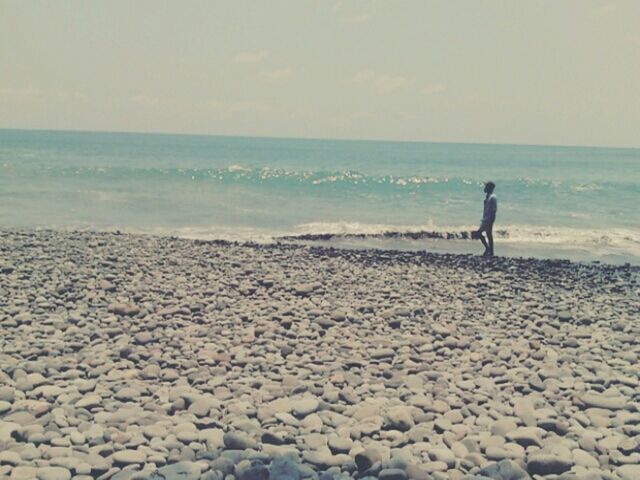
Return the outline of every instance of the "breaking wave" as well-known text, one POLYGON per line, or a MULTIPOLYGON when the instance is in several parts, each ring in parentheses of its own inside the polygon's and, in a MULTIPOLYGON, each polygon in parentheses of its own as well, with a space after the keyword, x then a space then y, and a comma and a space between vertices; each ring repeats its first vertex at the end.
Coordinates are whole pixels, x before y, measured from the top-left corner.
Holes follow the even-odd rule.
MULTIPOLYGON (((528 225, 509 225, 496 228, 493 233, 495 238, 506 244, 534 245, 559 249, 581 249, 601 254, 610 253, 640 257, 640 230, 615 228, 611 229, 588 229, 532 226, 528 225)), ((423 240, 472 240, 471 233, 478 226, 446 227, 434 227, 433 225, 417 226, 371 225, 357 223, 341 222, 329 223, 315 222, 297 226, 294 233, 280 236, 275 239, 282 241, 328 241, 344 239, 396 239, 412 241, 423 240)))

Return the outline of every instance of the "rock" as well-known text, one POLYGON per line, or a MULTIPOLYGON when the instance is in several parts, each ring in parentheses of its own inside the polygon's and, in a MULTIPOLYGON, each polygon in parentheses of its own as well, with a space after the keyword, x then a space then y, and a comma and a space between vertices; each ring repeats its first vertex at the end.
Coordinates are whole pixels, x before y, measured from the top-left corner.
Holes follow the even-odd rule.
POLYGON ((573 317, 570 311, 561 311, 557 314, 559 321, 564 322, 569 322, 573 317))
POLYGON ((524 447, 533 446, 542 447, 541 438, 541 433, 543 430, 536 427, 520 427, 515 430, 507 434, 506 438, 511 441, 516 443, 524 447))
POLYGON ((73 445, 83 445, 86 441, 86 437, 81 433, 77 431, 72 431, 69 436, 70 440, 73 445))
POLYGON ((4 421, 0 421, 0 442, 6 442, 4 443, 10 442, 14 433, 15 432, 19 431, 21 427, 19 423, 4 421))
POLYGON ((580 402, 587 408, 598 408, 612 410, 620 410, 625 408, 627 402, 625 398, 620 396, 606 396, 601 394, 591 393, 586 393, 579 397, 580 402))
POLYGON ((306 283, 308 284, 301 284, 294 287, 295 294, 299 296, 308 296, 312 293, 313 293, 316 288, 316 285, 306 283))
POLYGON ((438 418, 434 423, 434 430, 438 433, 442 433, 450 431, 453 429, 453 425, 450 421, 445 418, 438 418))
POLYGON ((598 460, 585 451, 578 449, 574 449, 572 452, 573 461, 575 465, 581 466, 587 468, 599 468, 599 464, 598 460))
POLYGON ((147 365, 141 372, 141 377, 144 379, 149 380, 158 378, 162 375, 162 371, 160 367, 157 365, 147 365))
POLYGON ((0 386, 0 401, 2 401, 7 402, 11 404, 15 401, 15 391, 12 387, 6 386, 0 386))
POLYGON ((492 463, 479 470, 478 475, 482 478, 486 478, 494 480, 529 480, 530 476, 516 463, 510 460, 504 460, 497 463, 492 463))
POLYGON ((404 470, 395 468, 385 469, 381 470, 378 474, 378 480, 406 480, 408 477, 404 470))
POLYGON ((444 472, 448 470, 448 467, 446 463, 438 461, 434 461, 432 462, 428 462, 422 465, 422 468, 431 474, 437 472, 444 472))
POLYGON ((351 461, 351 457, 344 454, 333 455, 328 448, 325 447, 317 450, 305 450, 303 453, 303 459, 308 462, 322 469, 325 469, 333 467, 341 467, 342 465, 351 461))
POLYGON ((17 452, 9 451, 0 452, 0 465, 10 465, 14 466, 18 465, 21 461, 21 456, 17 452))
POLYGON ((142 464, 146 462, 146 455, 143 451, 137 450, 132 450, 123 450, 115 452, 111 457, 115 465, 120 466, 124 466, 134 464, 142 464))
POLYGON ((109 305, 108 311, 117 315, 126 316, 134 316, 138 314, 140 310, 136 305, 124 303, 114 303, 109 305))
POLYGON ((370 357, 377 360, 390 358, 395 356, 395 351, 391 348, 381 348, 379 349, 375 349, 370 352, 370 357))
POLYGON ((570 425, 566 421, 555 419, 544 419, 537 422, 537 426, 547 431, 553 432, 561 436, 565 435, 570 431, 570 425))
POLYGON ((146 345, 152 342, 153 342, 154 339, 152 334, 148 332, 143 332, 136 334, 134 337, 134 342, 139 345, 146 345))
POLYGON ((299 417, 304 417, 314 412, 318 409, 319 403, 317 399, 309 397, 305 397, 305 398, 292 402, 292 409, 295 415, 299 417))
POLYGON ((573 465, 573 461, 553 454, 542 451, 538 451, 530 455, 527 461, 527 471, 533 475, 544 475, 561 474, 571 469, 573 465))
POLYGON ((344 322, 348 317, 348 313, 346 310, 342 309, 335 309, 331 314, 331 319, 338 322, 344 322))
POLYGON ((125 387, 117 391, 114 396, 117 400, 124 402, 128 402, 140 397, 140 393, 137 389, 129 387, 125 387))
POLYGON ((270 470, 270 479, 287 480, 300 480, 301 476, 298 464, 295 463, 292 459, 285 457, 278 457, 273 460, 269 468, 270 470))
POLYGON ((387 416, 389 425, 393 428, 402 431, 406 431, 412 428, 415 424, 411 412, 410 407, 402 406, 396 406, 390 408, 387 412, 387 416))
POLYGON ((29 392, 32 391, 35 387, 35 385, 30 381, 28 377, 22 377, 17 380, 15 384, 15 387, 17 391, 25 392, 29 392))
POLYGON ((349 438, 343 437, 333 436, 328 438, 328 445, 330 449, 331 449, 333 453, 347 453, 353 448, 354 442, 349 438))
POLYGON ((623 465, 615 469, 616 474, 620 477, 621 480, 636 480, 640 479, 640 463, 635 465, 623 465))
POLYGON ((104 280, 99 283, 100 288, 108 292, 113 292, 116 290, 116 286, 110 282, 105 280, 104 280))
POLYGON ((14 266, 10 264, 4 263, 2 264, 0 264, 0 273, 5 274, 9 274, 13 273, 14 269, 14 266))
POLYGON ((155 480, 200 480, 201 468, 196 464, 192 462, 178 462, 173 464, 164 466, 158 469, 155 475, 157 476, 151 478, 155 480))
POLYGON ((12 406, 12 404, 8 402, 0 400, 0 415, 1 415, 11 410, 12 406))
POLYGON ((323 329, 327 329, 332 327, 336 325, 336 322, 333 320, 325 318, 319 318, 315 320, 315 323, 322 327, 323 329))
POLYGON ((504 418, 496 421, 491 425, 491 431, 492 435, 506 436, 507 434, 516 430, 517 426, 516 422, 511 419, 504 418))
POLYGON ((37 473, 38 475, 38 470, 36 467, 28 466, 17 466, 12 469, 9 478, 11 480, 32 480, 38 478, 37 473))
POLYGON ((257 448, 258 444, 256 440, 244 433, 239 431, 232 431, 234 432, 229 432, 224 435, 223 439, 225 447, 229 449, 236 450, 254 449, 257 448))
POLYGON ((433 448, 428 451, 428 453, 430 460, 438 462, 442 462, 446 464, 448 468, 454 468, 456 463, 456 459, 454 454, 449 449, 445 448, 433 448))
POLYGON ((224 448, 224 433, 221 429, 213 428, 211 429, 205 429, 199 431, 199 441, 204 441, 210 450, 216 450, 224 448))
POLYGON ((37 469, 36 474, 38 480, 70 480, 72 476, 70 471, 65 468, 61 467, 42 467, 37 469))
POLYGON ((409 479, 414 480, 432 480, 433 478, 430 470, 421 466, 415 464, 411 464, 406 467, 405 471, 409 479))
POLYGON ((90 394, 86 395, 76 402, 75 407, 78 408, 91 409, 98 406, 102 405, 103 400, 101 396, 96 394, 90 394))
POLYGON ((241 474, 237 475, 239 480, 269 480, 270 476, 269 469, 264 465, 255 465, 242 472, 241 474))
POLYGON ((95 380, 81 380, 75 383, 75 387, 77 388, 80 393, 84 394, 92 391, 95 390, 97 383, 95 380))
POLYGON ((75 469, 75 473, 78 475, 90 475, 92 470, 92 466, 89 463, 81 462, 76 465, 75 469))
POLYGON ((377 449, 372 448, 368 448, 363 451, 356 454, 355 458, 355 462, 357 467, 360 472, 365 471, 369 469, 377 462, 381 462, 382 460, 381 452, 377 449))
POLYGON ((620 441, 617 446, 617 449, 625 455, 630 455, 634 453, 640 453, 640 434, 632 438, 628 437, 625 438, 620 441))

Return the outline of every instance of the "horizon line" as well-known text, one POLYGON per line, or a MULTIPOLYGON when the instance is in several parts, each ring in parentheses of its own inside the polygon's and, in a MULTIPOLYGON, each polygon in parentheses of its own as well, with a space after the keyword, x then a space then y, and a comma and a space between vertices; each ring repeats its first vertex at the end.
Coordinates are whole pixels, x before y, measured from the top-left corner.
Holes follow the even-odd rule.
POLYGON ((575 148, 618 149, 627 150, 640 150, 640 146, 614 146, 592 145, 560 144, 530 143, 492 142, 484 141, 455 141, 380 139, 368 138, 345 138, 327 137, 275 135, 223 134, 187 132, 153 131, 99 130, 33 128, 0 127, 0 131, 42 132, 55 133, 72 133, 89 134, 93 133, 112 134, 151 135, 213 137, 264 139, 285 140, 364 142, 395 143, 453 144, 468 145, 536 147, 575 148))

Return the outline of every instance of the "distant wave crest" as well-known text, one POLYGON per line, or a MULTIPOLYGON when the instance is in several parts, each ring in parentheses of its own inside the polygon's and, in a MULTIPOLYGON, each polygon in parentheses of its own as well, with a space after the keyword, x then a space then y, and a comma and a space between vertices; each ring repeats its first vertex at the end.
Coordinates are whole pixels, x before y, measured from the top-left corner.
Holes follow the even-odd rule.
MULTIPOLYGON (((382 187, 414 190, 446 185, 462 188, 476 188, 483 184, 484 179, 459 177, 445 177, 422 175, 365 174, 354 170, 331 171, 301 170, 265 167, 255 168, 238 164, 232 164, 223 168, 132 167, 122 166, 59 166, 51 165, 22 167, 18 164, 4 164, 4 169, 13 175, 30 177, 40 175, 51 177, 100 179, 155 180, 204 182, 208 181, 226 184, 243 183, 247 184, 284 185, 306 185, 310 187, 345 186, 373 189, 382 187)), ((564 184, 554 180, 523 178, 504 180, 500 183, 505 187, 510 185, 522 188, 560 188, 564 184)), ((577 184, 565 184, 569 191, 580 193, 596 192, 605 188, 606 184, 577 184)))

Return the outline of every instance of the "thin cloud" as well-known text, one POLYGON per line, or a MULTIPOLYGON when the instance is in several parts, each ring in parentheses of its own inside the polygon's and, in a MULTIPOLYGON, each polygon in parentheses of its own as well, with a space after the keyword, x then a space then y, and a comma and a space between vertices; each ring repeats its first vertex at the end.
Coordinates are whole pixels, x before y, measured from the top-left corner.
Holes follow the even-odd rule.
POLYGON ((370 18, 371 14, 367 12, 364 12, 351 16, 343 18, 341 21, 346 24, 354 25, 366 23, 370 18))
POLYGON ((382 75, 375 80, 374 88, 374 92, 380 95, 386 94, 402 88, 408 84, 408 81, 405 77, 397 75, 382 75))
POLYGON ((446 85, 442 83, 435 83, 433 84, 428 84, 424 86, 421 90, 421 94, 422 93, 426 95, 431 95, 441 93, 445 91, 446 89, 446 85))
POLYGON ((227 108, 227 112, 232 114, 247 113, 266 113, 271 111, 273 109, 270 105, 260 102, 252 101, 240 101, 230 104, 227 108))
POLYGON ((259 63, 267 57, 268 53, 266 50, 259 50, 261 51, 252 52, 248 51, 240 52, 234 57, 234 63, 239 64, 246 64, 259 63))
POLYGON ((8 103, 26 103, 40 101, 75 102, 81 102, 83 103, 88 101, 88 95, 82 92, 76 91, 44 91, 39 88, 34 87, 14 88, 8 88, 0 87, 0 101, 8 103))
POLYGON ((374 71, 368 70, 363 70, 356 73, 349 81, 350 83, 361 84, 366 83, 374 79, 376 75, 374 71))
POLYGON ((71 92, 59 92, 56 96, 58 100, 65 102, 77 102, 84 103, 88 101, 88 95, 82 92, 76 91, 71 92))
POLYGON ((265 71, 260 74, 260 78, 268 82, 274 83, 281 82, 285 82, 291 78, 293 74, 293 69, 289 67, 265 71))
POLYGON ((131 97, 131 101, 139 105, 146 107, 154 107, 160 104, 160 99, 157 97, 144 94, 138 94, 131 97))
POLYGON ((206 104, 209 108, 218 112, 219 114, 226 115, 253 114, 274 112, 271 105, 258 101, 248 100, 244 100, 232 102, 224 102, 216 100, 211 100, 206 104))
POLYGON ((383 95, 388 94, 403 88, 408 85, 409 81, 406 77, 400 75, 384 74, 380 74, 370 70, 363 70, 356 73, 348 82, 349 83, 363 87, 372 95, 383 95))
POLYGON ((464 102, 468 104, 477 105, 483 103, 484 101, 483 97, 477 92, 473 91, 469 92, 467 92, 463 97, 464 102))
POLYGON ((0 87, 0 100, 10 102, 15 102, 20 103, 33 101, 38 100, 43 97, 43 92, 39 88, 31 87, 20 88, 16 89, 12 88, 6 88, 0 87))

